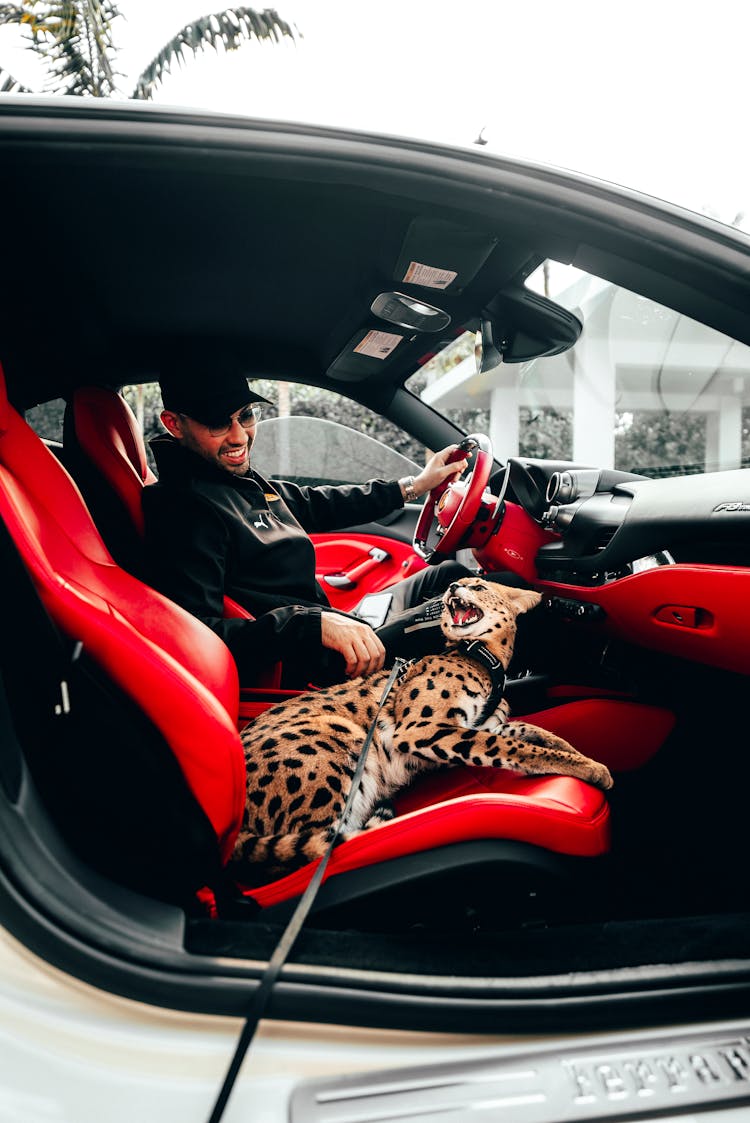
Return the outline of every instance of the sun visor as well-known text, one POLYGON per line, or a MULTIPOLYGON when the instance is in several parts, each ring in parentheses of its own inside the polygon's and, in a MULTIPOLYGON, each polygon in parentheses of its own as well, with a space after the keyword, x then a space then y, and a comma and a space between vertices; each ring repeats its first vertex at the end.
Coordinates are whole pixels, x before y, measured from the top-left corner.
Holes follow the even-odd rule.
POLYGON ((412 221, 407 233, 392 277, 398 285, 411 285, 433 292, 459 293, 472 281, 497 244, 497 238, 487 233, 468 229, 444 220, 419 218, 412 221))
POLYGON ((353 336, 328 369, 329 376, 341 381, 361 381, 384 369, 391 359, 397 357, 414 337, 414 333, 408 333, 389 324, 385 329, 370 327, 362 328, 353 336))

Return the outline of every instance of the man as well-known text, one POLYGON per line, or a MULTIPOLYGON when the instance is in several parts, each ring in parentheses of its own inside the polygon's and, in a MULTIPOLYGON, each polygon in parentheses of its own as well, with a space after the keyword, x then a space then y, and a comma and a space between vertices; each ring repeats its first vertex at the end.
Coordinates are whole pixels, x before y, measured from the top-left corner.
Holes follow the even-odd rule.
MULTIPOLYGON (((164 408, 160 416, 167 434, 151 441, 160 481, 143 490, 148 575, 154 585, 220 634, 236 659, 241 681, 251 683, 262 669, 281 659, 284 686, 301 687, 311 681, 323 684, 374 672, 397 654, 412 655, 430 641, 420 634, 419 604, 443 592, 449 583, 467 571, 450 561, 399 583, 394 599, 401 611, 379 633, 353 615, 334 610, 315 578, 315 554, 308 533, 336 530, 378 519, 462 473, 467 461, 447 462, 454 445, 434 455, 419 475, 396 481, 373 480, 363 485, 305 487, 260 477, 251 467, 251 455, 261 403, 267 401, 251 390, 241 369, 227 362, 218 367, 186 363, 173 373, 163 373, 160 383, 164 408), (224 619, 223 599, 226 594, 254 615, 254 619, 224 619)), ((436 626, 425 629, 440 637, 436 626)))

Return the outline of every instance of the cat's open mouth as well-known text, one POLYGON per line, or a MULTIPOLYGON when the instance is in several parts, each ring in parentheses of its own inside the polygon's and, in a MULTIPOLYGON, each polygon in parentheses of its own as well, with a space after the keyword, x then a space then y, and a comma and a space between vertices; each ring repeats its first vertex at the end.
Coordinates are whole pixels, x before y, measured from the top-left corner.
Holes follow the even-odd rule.
POLYGON ((481 620, 484 614, 477 606, 465 600, 457 595, 453 595, 448 598, 447 606, 450 613, 453 625, 457 627, 467 627, 481 620))

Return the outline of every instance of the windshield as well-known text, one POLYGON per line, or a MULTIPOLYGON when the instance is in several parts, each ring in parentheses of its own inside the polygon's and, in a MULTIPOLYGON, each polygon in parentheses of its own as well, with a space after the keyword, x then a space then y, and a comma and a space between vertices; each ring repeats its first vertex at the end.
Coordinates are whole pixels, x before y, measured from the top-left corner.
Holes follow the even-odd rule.
POLYGON ((585 325, 577 345, 562 354, 517 364, 504 364, 480 375, 476 369, 473 333, 465 333, 424 366, 407 383, 408 388, 466 430, 488 432, 499 459, 515 456, 568 460, 657 476, 732 469, 750 465, 750 348, 675 311, 581 271, 547 263, 529 279, 529 285, 574 313, 585 325))

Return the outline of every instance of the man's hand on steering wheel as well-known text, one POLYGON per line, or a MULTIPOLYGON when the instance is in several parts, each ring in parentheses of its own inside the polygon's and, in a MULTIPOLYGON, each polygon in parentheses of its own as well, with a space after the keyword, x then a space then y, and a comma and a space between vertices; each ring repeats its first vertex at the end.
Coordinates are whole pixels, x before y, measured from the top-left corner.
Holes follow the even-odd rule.
POLYGON ((450 456, 456 452, 459 446, 453 443, 432 456, 418 476, 414 477, 413 486, 414 495, 418 498, 442 485, 459 478, 462 473, 466 470, 468 462, 465 458, 449 462, 450 456))
POLYGON ((482 434, 468 435, 460 445, 449 446, 432 459, 420 476, 420 482, 438 460, 433 471, 440 474, 432 477, 435 482, 425 485, 426 497, 415 531, 413 542, 415 552, 426 561, 433 562, 454 554, 464 542, 480 509, 493 464, 492 447, 488 437, 482 434), (458 479, 468 464, 467 452, 472 456, 471 466, 465 479, 458 479))

